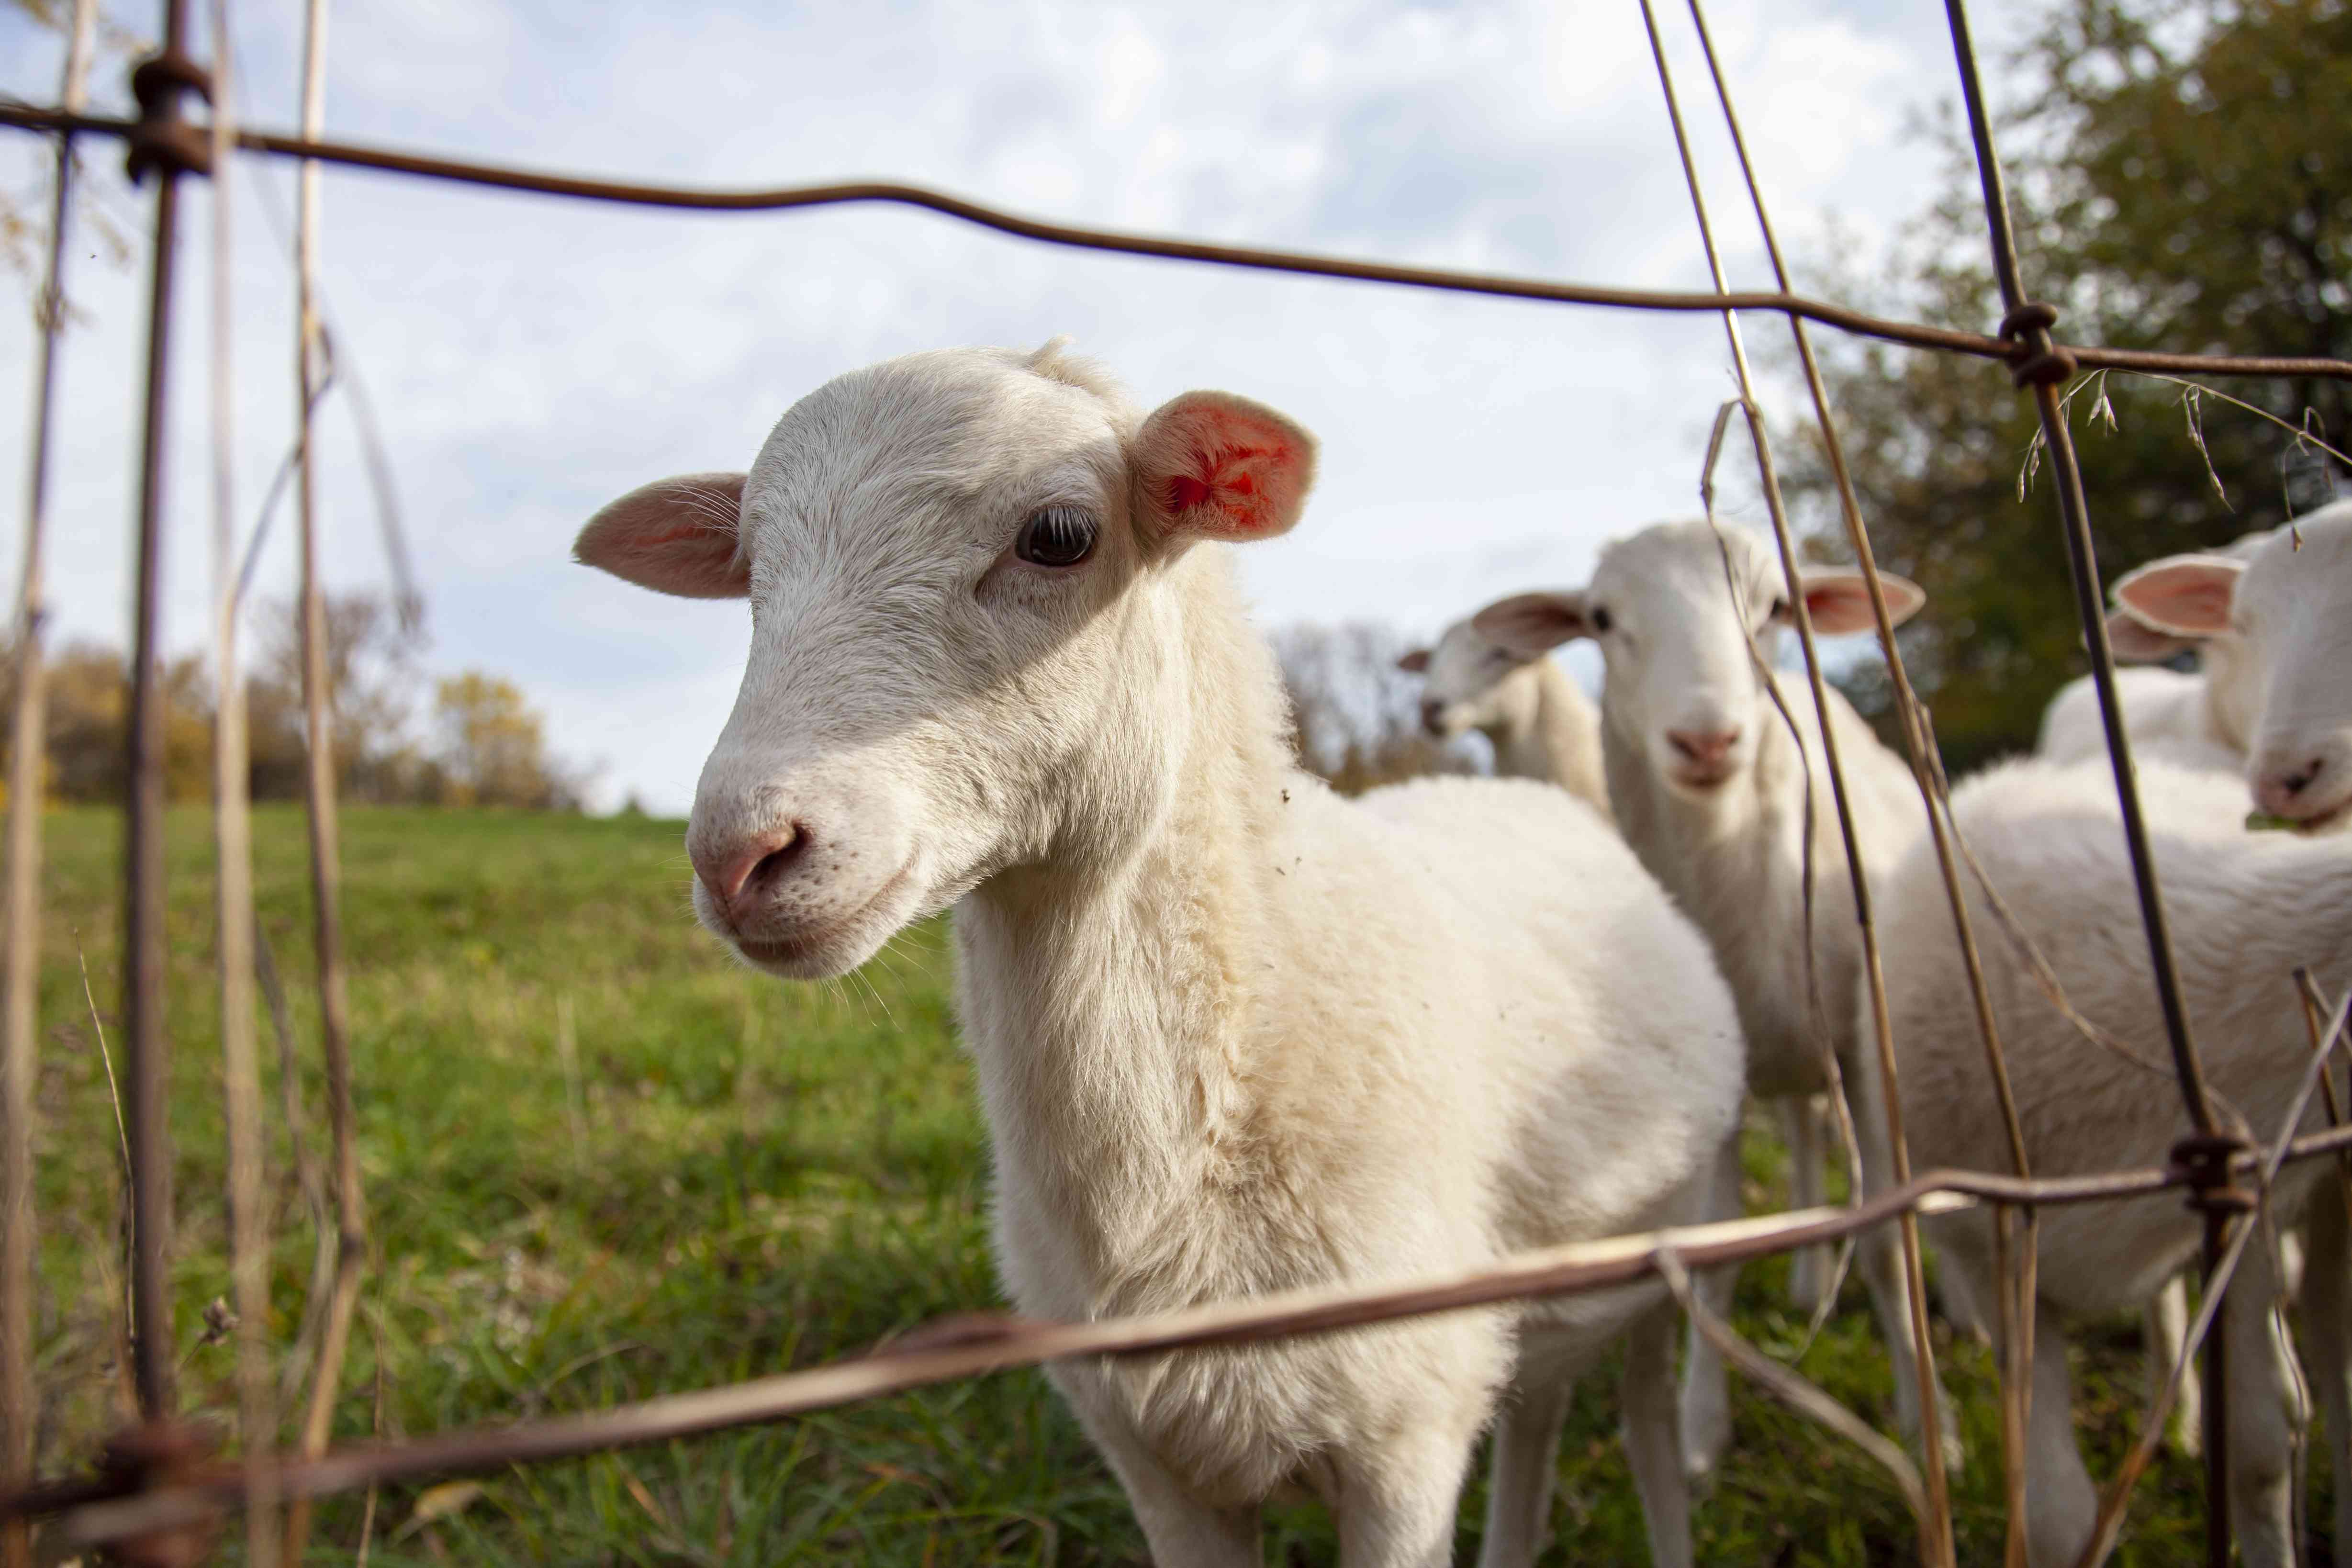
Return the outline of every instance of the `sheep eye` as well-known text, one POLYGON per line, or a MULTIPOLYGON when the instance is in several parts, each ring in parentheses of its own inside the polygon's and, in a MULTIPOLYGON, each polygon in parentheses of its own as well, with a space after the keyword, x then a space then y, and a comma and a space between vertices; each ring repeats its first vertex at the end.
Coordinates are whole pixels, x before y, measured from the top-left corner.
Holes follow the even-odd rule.
POLYGON ((1605 606, 1595 606, 1591 613, 1591 621, 1595 633, 1606 633, 1613 628, 1613 619, 1605 606))
POLYGON ((1099 528, 1095 519, 1076 507, 1051 506, 1033 513, 1023 522, 1014 541, 1014 553, 1022 560, 1039 565, 1058 568, 1071 567, 1088 558, 1097 540, 1099 528))

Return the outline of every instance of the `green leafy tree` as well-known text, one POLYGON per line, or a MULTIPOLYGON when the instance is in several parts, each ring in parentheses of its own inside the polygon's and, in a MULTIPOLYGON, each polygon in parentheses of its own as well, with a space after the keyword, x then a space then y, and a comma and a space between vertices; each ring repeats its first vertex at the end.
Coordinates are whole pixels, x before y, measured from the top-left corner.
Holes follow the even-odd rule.
MULTIPOLYGON (((2126 347, 2352 358, 2352 5, 2344 0, 2064 0, 2011 63, 2009 78, 2036 89, 2001 130, 2029 289, 2062 309, 2061 337, 2126 347)), ((1906 648, 1955 765, 2031 745, 2042 707, 2057 686, 2084 668, 2047 465, 2033 462, 2033 407, 1997 364, 1881 346, 1834 348, 1826 369, 1874 544, 1884 563, 1927 584, 1931 601, 1906 648)), ((2177 383, 2119 374, 2080 379, 2068 395, 2101 563, 2108 576, 2157 554, 2218 544, 2327 500, 2338 470, 2302 430, 2344 448, 2352 427, 2352 386, 2322 379, 2214 383, 2270 419, 2177 383)), ((1876 307, 1985 331, 2000 319, 1973 166, 1956 136, 1947 194, 1910 228, 1891 283, 1843 289, 1876 307)), ((1795 462, 1797 489, 1824 515, 1830 499, 1819 458, 1795 462)), ((1866 673, 1856 697, 1880 706, 1883 691, 1866 673)))

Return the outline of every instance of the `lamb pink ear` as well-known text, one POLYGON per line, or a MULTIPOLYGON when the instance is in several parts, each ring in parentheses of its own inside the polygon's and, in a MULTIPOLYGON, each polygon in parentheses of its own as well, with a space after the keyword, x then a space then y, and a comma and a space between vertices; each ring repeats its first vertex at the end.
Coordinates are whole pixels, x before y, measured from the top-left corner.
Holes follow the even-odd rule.
POLYGON ((1586 613, 1586 595, 1582 590, 1523 594, 1504 598, 1484 607, 1471 618, 1475 629, 1494 643, 1524 658, 1535 658, 1565 642, 1593 633, 1586 613))
MULTIPOLYGON (((1832 572, 1806 575, 1802 581, 1808 615, 1817 634, 1840 635, 1874 629, 1875 624, 1865 577, 1857 573, 1832 572)), ((1901 626, 1925 605, 1927 595, 1916 584, 1895 574, 1879 573, 1892 626, 1901 626)))
POLYGON ((2124 662, 2142 664, 2158 663, 2200 646, 2200 639, 2176 637, 2147 626, 2127 611, 2117 608, 2106 616, 2107 637, 2115 658, 2124 662))
POLYGON ((2190 554, 2166 558, 2139 567, 2116 583, 2114 595, 2124 610, 2148 628, 2178 637, 2205 639, 2229 630, 2235 585, 2245 568, 2244 562, 2222 556, 2190 554))
POLYGON ((1165 539, 1193 537, 1234 541, 1272 537, 1286 532, 1297 522, 1316 471, 1317 443, 1306 430, 1271 408, 1229 394, 1204 391, 1181 394, 1148 416, 1135 440, 1134 458, 1139 515, 1165 539))
POLYGON ((748 592, 748 566, 739 549, 739 521, 745 474, 707 473, 665 479, 634 490, 599 510, 581 531, 574 546, 574 559, 642 586, 674 595, 705 598, 744 597, 748 592))
POLYGON ((1396 662, 1396 667, 1402 671, 1418 674, 1426 672, 1431 660, 1431 650, 1424 648, 1414 648, 1400 656, 1396 662))

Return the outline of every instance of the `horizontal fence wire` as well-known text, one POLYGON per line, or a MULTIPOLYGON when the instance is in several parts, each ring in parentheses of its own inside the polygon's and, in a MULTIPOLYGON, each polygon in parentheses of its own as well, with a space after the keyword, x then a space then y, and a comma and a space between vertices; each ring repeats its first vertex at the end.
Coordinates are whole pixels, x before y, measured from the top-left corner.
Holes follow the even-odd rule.
MULTIPOLYGON (((2148 1198, 2189 1185, 2179 1170, 2143 1170, 2025 1181, 1982 1173, 1934 1171, 1857 1205, 1685 1226, 1531 1251, 1455 1279, 1304 1289, 1144 1316, 1070 1323, 975 1313, 922 1327, 864 1356, 691 1393, 665 1395, 594 1413, 346 1448, 318 1458, 223 1465, 143 1489, 127 1477, 64 1483, 0 1497, 0 1519, 68 1512, 68 1543, 86 1546, 188 1525, 238 1498, 257 1480, 286 1500, 557 1460, 751 1426, 972 1376, 1079 1357, 1132 1356, 1368 1327, 1408 1317, 1630 1285, 1659 1274, 1662 1252, 1691 1270, 1742 1262, 1842 1238, 1910 1213, 1937 1215, 1985 1203, 2044 1206, 2148 1198)), ((2290 1163, 2352 1151, 2352 1126, 2288 1139, 2281 1159, 2290 1163)), ((2235 1168, 2251 1174, 2261 1169, 2251 1152, 2235 1168)))
MULTIPOLYGON (((755 212, 857 204, 884 204, 920 208, 1012 236, 1067 247, 1502 298, 1661 312, 1765 311, 1794 316, 1861 336, 2007 363, 2022 363, 2028 352, 2015 342, 1958 330, 1887 319, 1785 291, 1691 292, 1591 286, 1443 268, 1411 267, 1309 253, 1150 236, 1034 219, 946 192, 898 182, 860 182, 734 190, 600 180, 246 130, 236 138, 242 150, 488 187, 647 207, 720 212, 755 212)), ((2352 380, 2352 362, 2334 358, 2211 355, 2069 345, 2083 368, 2225 376, 2299 377, 2352 380)), ((0 125, 40 132, 73 132, 136 138, 140 121, 79 114, 0 99, 0 125)), ((184 149, 187 168, 203 171, 202 148, 184 149)))

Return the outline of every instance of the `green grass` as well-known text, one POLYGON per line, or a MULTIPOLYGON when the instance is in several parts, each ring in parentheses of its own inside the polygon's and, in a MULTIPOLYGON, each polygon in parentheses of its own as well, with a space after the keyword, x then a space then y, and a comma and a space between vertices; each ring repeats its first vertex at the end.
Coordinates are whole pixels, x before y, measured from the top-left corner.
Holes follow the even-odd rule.
MULTIPOLYGON (((944 924, 920 926, 860 974, 833 986, 783 986, 742 971, 693 927, 677 823, 379 809, 346 815, 347 918, 361 1150, 371 1215, 372 1269, 336 1415, 339 1439, 587 1409, 830 1360, 940 1313, 1001 1305, 987 1253, 987 1155, 968 1063, 952 1044, 944 924), (578 1082, 568 1082, 557 1039, 570 1016, 578 1082)), ((755 1430, 497 1475, 464 1510, 418 1525, 415 1487, 381 1498, 370 1561, 380 1563, 1137 1563, 1142 1546, 1118 1489, 1039 1375, 1018 1372, 755 1430)), ((76 957, 83 955, 110 1037, 117 1004, 116 819, 77 810, 49 818, 40 1094, 42 1454, 50 1473, 73 1468, 126 1412, 120 1360, 118 1135, 76 957)), ((205 823, 198 813, 172 819, 170 1037, 179 1218, 175 1289, 185 1405, 230 1411, 233 1347, 204 1340, 204 1307, 226 1290, 205 823)), ((1695 1519, 1702 1562, 1857 1564, 1908 1560, 1911 1534, 1898 1495, 1866 1461, 1741 1386, 1729 1468, 1695 1519)), ((1551 1562, 1644 1560, 1641 1521, 1614 1434, 1612 1371, 1580 1388, 1563 1446, 1551 1562)), ((299 817, 265 809, 257 826, 260 913, 292 999, 310 1152, 325 1152, 299 817)), ((1963 1563, 2000 1557, 1998 1426, 1986 1353, 1944 1341, 1973 1461, 1958 1491, 1963 1563)), ((2126 1447, 2139 1409, 2137 1338, 2126 1324, 2082 1335, 2078 1406, 2101 1474, 2126 1447)), ((272 1335, 289 1344, 301 1319, 312 1248, 271 1075, 265 1091, 278 1137, 272 1335)), ((2200 1561, 2196 1474, 2168 1456, 2143 1483, 2124 1563, 2200 1561)), ((1833 1394, 1884 1423, 1890 1379, 1853 1285, 1842 1313, 1802 1365, 1833 1394)), ((1786 1356, 1801 1335, 1773 1262, 1744 1275, 1737 1321, 1766 1350, 1786 1356)), ((1269 1562, 1327 1564, 1335 1541, 1318 1508, 1271 1510, 1269 1562)), ((324 1505, 310 1560, 350 1562, 361 1537, 361 1499, 324 1505)), ((1779 1154, 1760 1134, 1750 1142, 1751 1204, 1780 1200, 1779 1154)), ((1459 1553, 1475 1552, 1484 1481, 1464 1500, 1459 1553)))

